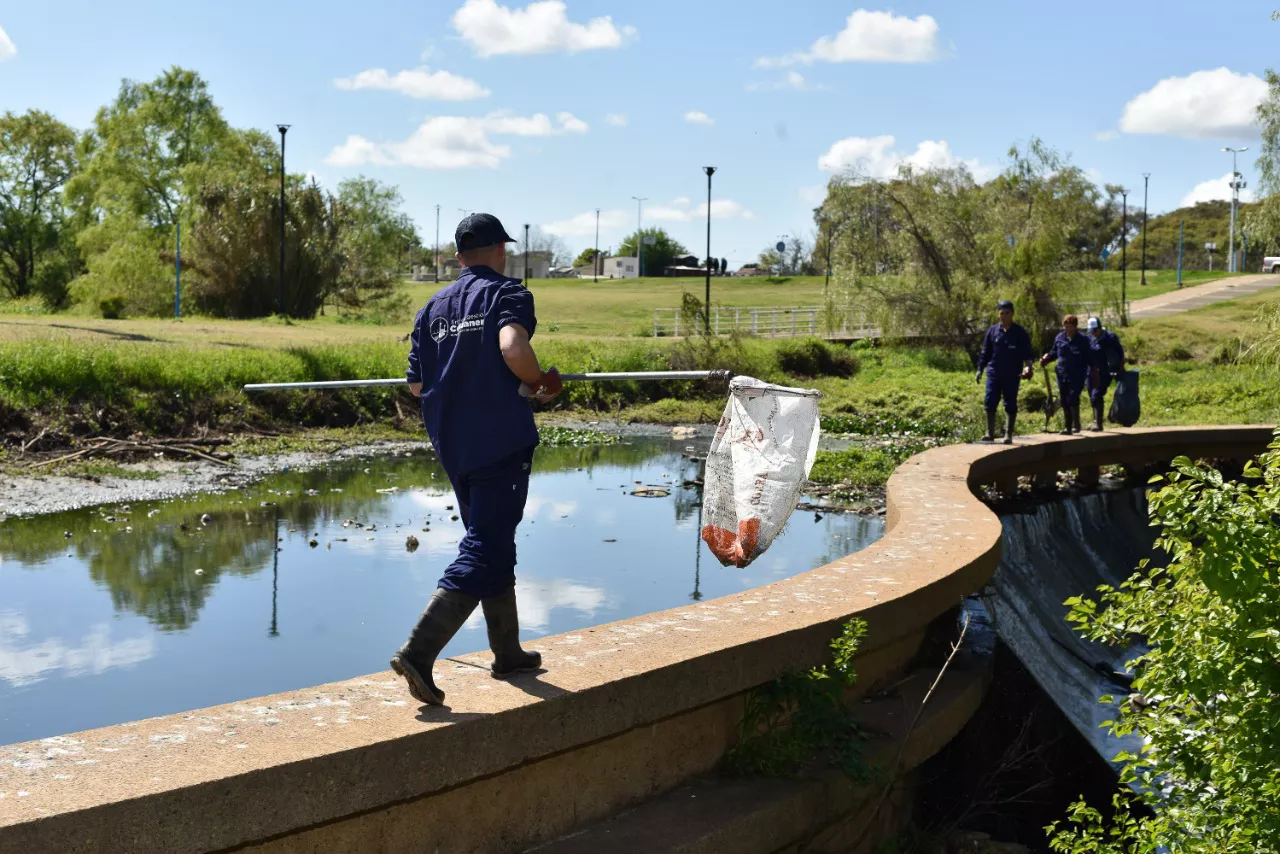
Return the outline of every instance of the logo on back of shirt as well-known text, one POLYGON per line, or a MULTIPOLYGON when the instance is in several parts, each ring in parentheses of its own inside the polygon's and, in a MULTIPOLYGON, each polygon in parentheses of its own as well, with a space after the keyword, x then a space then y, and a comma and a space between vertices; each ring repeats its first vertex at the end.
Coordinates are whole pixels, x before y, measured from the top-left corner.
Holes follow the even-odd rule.
POLYGON ((439 344, 449 333, 449 321, 441 316, 432 321, 430 328, 431 339, 439 344))

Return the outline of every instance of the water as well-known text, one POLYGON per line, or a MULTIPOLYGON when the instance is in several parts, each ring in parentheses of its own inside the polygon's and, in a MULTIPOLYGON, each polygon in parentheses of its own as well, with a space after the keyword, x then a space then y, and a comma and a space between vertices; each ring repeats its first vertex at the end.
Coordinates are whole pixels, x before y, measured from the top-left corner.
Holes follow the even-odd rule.
POLYGON ((1027 512, 1003 515, 1003 554, 999 568, 983 595, 997 632, 1047 694, 1103 759, 1111 763, 1121 750, 1137 753, 1142 743, 1133 736, 1115 737, 1102 724, 1119 717, 1118 704, 1129 695, 1131 678, 1124 664, 1140 654, 1141 646, 1112 647, 1083 639, 1064 618, 1069 609, 1062 602, 1080 594, 1096 600, 1099 584, 1116 587, 1132 575, 1141 559, 1153 557, 1154 529, 1149 526, 1144 488, 1085 494, 1035 506, 1027 512), (1113 703, 1097 702, 1105 694, 1117 698, 1113 703))
MULTIPOLYGON (((340 462, 321 470, 280 474, 249 488, 220 495, 106 507, 0 523, 0 745, 276 693, 383 670, 432 592, 464 531, 447 506, 455 503, 444 474, 428 452, 405 456, 340 462), (421 542, 415 553, 405 549, 409 533, 421 542)), ((683 443, 639 439, 620 446, 538 449, 525 518, 518 533, 518 597, 524 638, 559 633, 743 590, 828 563, 879 538, 882 519, 798 512, 767 554, 744 570, 721 567, 699 540, 699 491, 680 484, 697 477, 700 464, 679 454, 683 443), (671 488, 667 498, 632 497, 637 482, 671 488)), ((444 655, 487 648, 479 609, 444 655)))

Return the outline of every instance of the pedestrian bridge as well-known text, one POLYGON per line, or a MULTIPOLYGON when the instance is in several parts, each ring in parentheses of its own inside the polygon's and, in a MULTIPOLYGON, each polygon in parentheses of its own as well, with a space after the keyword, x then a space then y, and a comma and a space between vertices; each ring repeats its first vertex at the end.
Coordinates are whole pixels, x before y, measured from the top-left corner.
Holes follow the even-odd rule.
POLYGON ((938 668, 916 672, 910 667, 929 625, 990 579, 1002 556, 1002 522, 974 493, 986 483, 1009 489, 1019 476, 1047 478, 1065 470, 1089 484, 1103 465, 1122 464, 1137 475, 1178 455, 1239 460, 1255 456, 1271 441, 1271 426, 1125 429, 1086 437, 1035 436, 1011 446, 955 445, 930 450, 905 462, 888 481, 886 536, 870 546, 818 569, 738 594, 528 643, 543 653, 545 673, 505 683, 488 678, 488 653, 459 656, 436 670, 451 707, 417 709, 391 672, 0 749, 0 851, 117 852, 519 851, 543 844, 548 851, 773 851, 832 827, 832 846, 882 838, 894 829, 896 799, 839 780, 718 782, 706 777, 736 738, 745 693, 783 673, 820 664, 841 622, 860 616, 870 627, 857 659, 860 693, 893 684, 894 699, 859 706, 877 738, 868 753, 905 772, 935 753, 962 729, 983 698, 990 674, 981 665, 956 660, 912 727, 902 709, 917 709, 938 668), (345 724, 317 726, 317 714, 337 710, 345 724))

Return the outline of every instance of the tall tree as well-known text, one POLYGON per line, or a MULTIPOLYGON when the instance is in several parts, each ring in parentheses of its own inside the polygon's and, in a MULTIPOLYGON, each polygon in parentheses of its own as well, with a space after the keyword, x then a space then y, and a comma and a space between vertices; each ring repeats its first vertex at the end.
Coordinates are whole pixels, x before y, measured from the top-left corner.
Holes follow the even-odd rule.
POLYGON ((1242 217, 1242 225, 1252 251, 1254 246, 1262 254, 1274 254, 1280 250, 1280 76, 1272 69, 1266 69, 1265 76, 1268 87, 1267 95, 1257 108, 1255 121, 1259 127, 1261 138, 1260 152, 1256 163, 1259 173, 1259 190, 1265 197, 1242 217))
POLYGON ((661 276, 665 267, 670 266, 676 258, 688 254, 687 249, 660 227, 651 227, 627 236, 619 247, 617 253, 621 257, 636 257, 639 244, 638 234, 656 239, 653 245, 644 244, 644 272, 646 276, 661 276))
POLYGON ((209 93, 207 83, 194 72, 174 66, 150 83, 124 80, 114 102, 98 111, 92 132, 92 153, 82 173, 76 176, 68 192, 82 194, 107 213, 134 215, 152 227, 168 230, 178 219, 180 203, 197 188, 204 173, 222 166, 233 152, 226 144, 233 135, 209 93))
POLYGON ((62 198, 62 189, 76 168, 76 133, 47 113, 33 110, 19 116, 9 111, 0 117, 0 284, 11 297, 23 297, 40 292, 53 304, 60 305, 73 270, 74 249, 63 233, 68 220, 62 198))
POLYGON ((339 246, 343 259, 341 276, 332 297, 340 305, 357 310, 395 296, 408 253, 420 243, 412 220, 399 209, 402 202, 398 189, 363 176, 340 182, 336 202, 340 238, 339 246))

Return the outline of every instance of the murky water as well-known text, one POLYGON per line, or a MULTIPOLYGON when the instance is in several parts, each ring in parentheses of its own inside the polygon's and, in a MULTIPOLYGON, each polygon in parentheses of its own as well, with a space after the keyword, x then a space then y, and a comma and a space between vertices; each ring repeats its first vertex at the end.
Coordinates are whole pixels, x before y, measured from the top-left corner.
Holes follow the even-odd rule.
MULTIPOLYGON (((445 475, 428 452, 399 457, 349 461, 321 470, 279 474, 252 487, 219 495, 94 509, 0 523, 0 745, 296 689, 382 670, 433 591, 463 532, 461 522, 451 520, 453 499, 445 475), (405 546, 410 533, 421 543, 412 553, 405 546)), ((624 446, 538 449, 525 519, 518 534, 518 597, 524 638, 558 633, 742 590, 825 564, 880 537, 882 519, 798 512, 768 553, 745 570, 721 567, 699 541, 699 491, 681 484, 698 476, 699 463, 680 454, 681 443, 635 439, 624 446), (646 498, 629 495, 639 484, 669 487, 668 497, 646 498)), ((444 654, 485 649, 487 642, 479 609, 444 654)))

